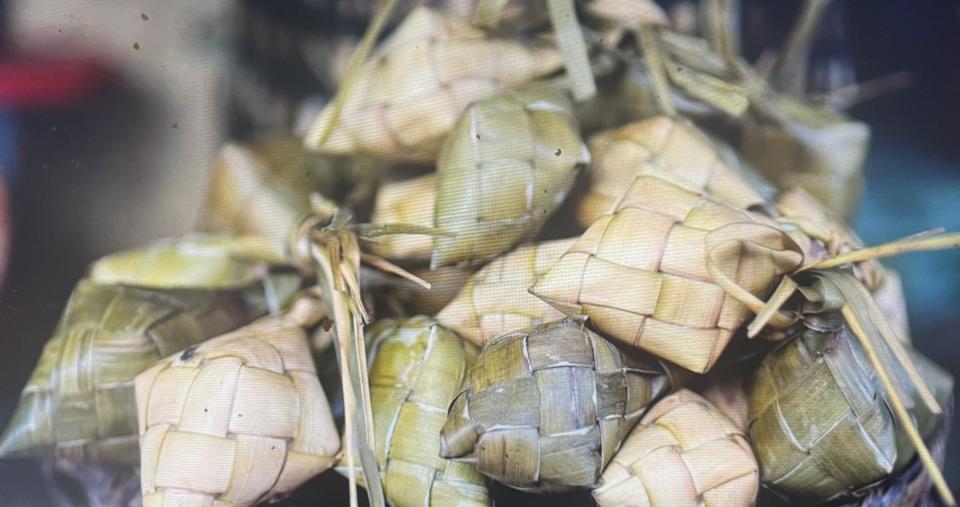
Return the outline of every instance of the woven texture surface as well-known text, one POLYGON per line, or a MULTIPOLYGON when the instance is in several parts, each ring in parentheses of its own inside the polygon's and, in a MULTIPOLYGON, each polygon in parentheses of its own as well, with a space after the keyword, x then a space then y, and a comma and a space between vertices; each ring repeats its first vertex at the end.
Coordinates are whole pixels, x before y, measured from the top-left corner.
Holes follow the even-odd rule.
POLYGON ((382 470, 386 497, 394 507, 490 506, 490 498, 483 478, 472 464, 440 458, 440 431, 445 421, 447 407, 460 390, 469 365, 476 357, 476 349, 430 318, 421 316, 401 321, 385 321, 372 328, 370 383, 378 461, 382 470))
POLYGON ((637 175, 648 174, 667 179, 689 190, 710 193, 713 198, 737 208, 744 209, 765 203, 764 199, 725 161, 709 139, 691 122, 681 117, 659 116, 594 135, 590 141, 590 150, 594 160, 590 168, 590 190, 578 206, 578 221, 587 227, 601 215, 608 212, 637 175))
POLYGON ((779 104, 790 120, 781 126, 755 121, 745 121, 741 148, 744 158, 758 168, 766 178, 783 190, 797 186, 802 187, 827 205, 828 209, 840 217, 849 218, 856 208, 863 183, 863 168, 870 142, 870 128, 866 124, 821 107, 815 107, 781 97, 779 104))
POLYGON ((436 315, 437 320, 477 345, 482 346, 500 335, 528 328, 563 318, 563 314, 528 292, 528 288, 554 264, 573 243, 572 238, 522 246, 485 266, 467 281, 455 299, 436 315))
POLYGON ((508 92, 474 104, 467 109, 444 144, 437 162, 436 226, 453 236, 435 237, 433 266, 441 266, 465 260, 488 259, 505 252, 515 245, 534 236, 564 199, 574 180, 576 164, 588 161, 589 155, 581 139, 568 102, 559 91, 545 85, 527 88, 520 92, 508 92))
POLYGON ((238 292, 194 291, 151 291, 113 286, 104 286, 83 280, 74 289, 55 332, 45 346, 0 443, 0 456, 59 456, 108 462, 133 463, 138 457, 134 377, 166 355, 242 325, 264 311, 264 307, 253 305, 238 292))
POLYGON ((655 368, 626 366, 620 353, 613 345, 575 323, 566 321, 540 327, 532 331, 505 335, 487 344, 469 374, 469 384, 450 407, 441 442, 442 453, 449 457, 475 452, 480 472, 498 481, 518 489, 548 492, 595 485, 604 466, 613 456, 625 436, 643 413, 649 403, 667 389, 667 377, 655 368))
POLYGON ((292 138, 267 141, 251 145, 227 144, 221 150, 211 170, 209 190, 201 214, 199 229, 207 231, 258 235, 269 239, 272 243, 285 247, 293 230, 310 211, 309 196, 311 192, 329 193, 336 182, 332 164, 313 155, 308 155, 300 142, 292 138))
POLYGON ((863 351, 846 328, 831 334, 808 331, 771 353, 760 365, 749 392, 749 434, 759 461, 764 482, 773 489, 801 497, 826 499, 860 488, 884 477, 892 471, 897 454, 893 416, 863 351))
MULTIPOLYGON (((796 233, 792 236, 803 247, 807 261, 813 261, 863 248, 863 242, 843 220, 839 218, 815 197, 805 190, 798 187, 779 194, 775 203, 777 211, 781 214, 779 222, 796 226, 806 239, 796 233)), ((853 264, 854 273, 872 291, 877 289, 884 281, 885 270, 875 258, 853 264)))
POLYGON ((482 31, 465 22, 423 7, 417 7, 409 15, 379 47, 364 67, 345 100, 340 121, 326 142, 318 147, 320 129, 333 113, 330 106, 324 109, 305 139, 307 143, 331 154, 366 154, 374 156, 423 161, 435 160, 441 141, 449 134, 461 112, 471 103, 559 69, 563 65, 559 54, 551 48, 539 48, 505 39, 490 38, 482 31))
POLYGON ((749 315, 747 307, 727 294, 708 270, 709 258, 718 272, 749 293, 762 297, 769 291, 781 275, 799 266, 803 258, 792 239, 772 222, 757 214, 729 207, 698 193, 687 191, 665 180, 649 176, 638 176, 616 207, 616 213, 601 216, 530 290, 535 294, 570 316, 585 315, 603 333, 626 344, 633 345, 695 372, 705 372, 712 366, 737 329, 749 315))
POLYGON ((140 247, 111 254, 95 261, 89 269, 89 278, 94 282, 107 285, 124 285, 158 289, 209 289, 240 288, 264 283, 265 270, 264 262, 283 263, 283 253, 281 249, 258 237, 216 234, 190 233, 175 237, 159 239, 140 247))
MULTIPOLYGON (((377 193, 371 221, 378 224, 409 224, 432 228, 434 224, 434 204, 436 193, 436 175, 431 174, 407 180, 385 183, 377 193)), ((433 237, 426 235, 402 235, 389 235, 379 238, 375 244, 375 252, 382 256, 407 260, 422 260, 429 259, 433 244, 433 237)))
POLYGON ((602 475, 602 486, 594 490, 593 495, 600 507, 661 507, 684 506, 724 507, 751 507, 754 503, 759 485, 757 463, 746 437, 733 422, 707 401, 691 391, 681 390, 655 404, 628 437, 602 475))
POLYGON ((334 465, 340 442, 327 400, 319 383, 303 329, 278 317, 269 317, 169 357, 136 378, 136 395, 141 447, 141 483, 145 507, 246 506, 262 501, 274 494, 290 491, 306 480, 334 465))

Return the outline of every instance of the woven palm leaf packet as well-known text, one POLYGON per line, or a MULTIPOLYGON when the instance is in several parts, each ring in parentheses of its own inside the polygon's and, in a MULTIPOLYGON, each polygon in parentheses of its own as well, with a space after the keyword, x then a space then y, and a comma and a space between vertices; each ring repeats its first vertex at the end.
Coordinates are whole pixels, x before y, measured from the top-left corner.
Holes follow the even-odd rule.
MULTIPOLYGON (((20 396, 0 438, 0 470, 26 460, 79 486, 48 485, 71 506, 137 497, 144 507, 348 506, 437 507, 537 506, 719 507, 956 505, 948 462, 954 382, 947 355, 923 355, 933 349, 917 288, 925 275, 897 256, 956 248, 960 238, 905 205, 897 212, 925 222, 885 237, 861 226, 879 204, 859 208, 873 127, 846 108, 888 86, 849 83, 825 89, 821 82, 854 75, 842 62, 824 66, 819 52, 837 35, 836 7, 826 0, 798 1, 790 33, 759 49, 750 34, 771 20, 754 2, 622 0, 395 0, 346 2, 290 0, 273 19, 240 18, 241 27, 256 27, 255 60, 311 77, 308 89, 273 74, 231 87, 234 94, 270 85, 242 114, 250 127, 210 148, 192 221, 164 237, 97 252, 86 271, 67 281, 74 286, 28 380, 9 389, 20 396)), ((951 281, 958 263, 935 260, 938 276, 951 281)), ((259 71, 246 59, 242 76, 259 71)))

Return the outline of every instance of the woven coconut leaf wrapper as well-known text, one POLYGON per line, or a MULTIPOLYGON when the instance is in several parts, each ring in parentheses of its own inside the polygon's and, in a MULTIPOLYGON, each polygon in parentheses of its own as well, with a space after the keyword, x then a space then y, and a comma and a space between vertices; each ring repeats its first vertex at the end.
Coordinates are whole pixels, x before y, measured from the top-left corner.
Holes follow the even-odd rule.
MULTIPOLYGON (((910 505, 920 507, 937 507, 943 505, 936 493, 932 490, 930 477, 919 460, 915 460, 906 470, 863 492, 863 497, 844 503, 844 507, 887 507, 895 505, 910 505)), ((946 445, 949 437, 954 408, 954 399, 950 396, 943 406, 945 415, 940 420, 932 434, 926 440, 932 454, 938 463, 942 466, 946 455, 946 445)))
POLYGON ((529 330, 505 335, 489 343, 483 350, 468 375, 469 383, 451 404, 441 436, 441 454, 449 458, 473 453, 481 473, 516 489, 538 492, 558 492, 580 487, 595 488, 601 471, 610 460, 631 428, 639 419, 650 403, 669 388, 666 373, 655 363, 630 365, 613 345, 575 322, 561 321, 529 330))
POLYGON ((705 195, 681 188, 668 181, 644 175, 636 177, 612 214, 602 215, 530 290, 535 294, 569 316, 586 316, 599 331, 616 340, 644 350, 699 374, 709 370, 741 324, 749 317, 749 310, 717 284, 718 276, 755 295, 765 295, 780 277, 798 267, 803 259, 802 252, 789 235, 764 216, 724 205, 705 195))
POLYGON ((222 148, 210 171, 209 184, 205 203, 201 209, 198 231, 260 236, 267 239, 273 244, 285 246, 292 231, 310 212, 310 193, 315 192, 331 196, 341 179, 335 163, 306 151, 301 142, 292 138, 277 138, 250 144, 228 143, 222 148))
POLYGON ((775 103, 786 117, 783 123, 747 118, 743 123, 741 151, 744 158, 760 170, 767 179, 783 190, 798 186, 803 188, 822 202, 837 216, 849 219, 858 205, 860 192, 863 185, 863 168, 870 140, 870 129, 865 123, 853 120, 828 108, 780 96, 775 103))
POLYGON ((688 390, 681 390, 656 403, 632 431, 603 473, 600 486, 592 492, 599 507, 662 507, 684 505, 713 505, 750 507, 754 504, 759 486, 758 466, 746 436, 734 423, 704 398, 688 390))
MULTIPOLYGON (((393 223, 408 224, 425 227, 434 227, 434 204, 436 193, 436 174, 430 174, 401 181, 388 182, 379 188, 374 205, 371 221, 376 224, 389 224, 393 223)), ((430 258, 433 248, 433 238, 427 235, 410 235, 389 235, 378 239, 374 246, 374 251, 379 255, 395 259, 424 261, 430 258)))
MULTIPOLYGON (((766 486, 797 501, 811 503, 859 493, 904 467, 914 456, 913 448, 895 418, 884 391, 862 348, 847 327, 838 325, 835 316, 815 320, 797 337, 779 347, 760 364, 749 390, 749 433, 761 467, 761 476, 766 486)), ((915 352, 910 355, 919 365, 921 376, 941 403, 948 398, 952 388, 952 377, 915 352)), ((910 413, 923 437, 929 437, 939 419, 913 398, 910 413)))
POLYGON ((581 139, 568 102, 558 90, 546 85, 529 87, 519 92, 508 92, 474 104, 467 109, 444 144, 437 162, 437 199, 435 209, 435 225, 447 235, 435 237, 432 266, 437 267, 468 260, 488 260, 505 252, 517 244, 534 236, 565 198, 574 180, 577 165, 589 161, 589 155, 581 139))
POLYGON ((335 463, 340 441, 327 399, 319 382, 304 329, 319 318, 320 312, 316 303, 302 298, 287 315, 265 318, 170 356, 136 377, 136 403, 141 453, 141 483, 144 507, 229 505, 238 507, 253 505, 279 493, 288 492, 335 463))
POLYGON ((574 239, 561 239, 522 246, 490 263, 468 279, 456 298, 437 314, 437 320, 474 344, 481 346, 501 335, 562 319, 564 315, 551 306, 528 292, 528 288, 553 265, 568 248, 574 244, 574 239))
POLYGON ((747 209, 765 204, 765 200, 737 173, 737 169, 727 164, 722 154, 705 134, 689 120, 681 117, 658 116, 597 134, 590 139, 590 149, 593 160, 589 170, 591 188, 578 205, 578 220, 586 227, 611 209, 636 177, 642 174, 654 175, 693 191, 709 193, 715 199, 740 209, 747 209))
MULTIPOLYGON (((809 192, 800 187, 794 187, 779 194, 774 204, 781 217, 777 218, 780 223, 794 225, 807 236, 817 241, 797 242, 805 247, 805 258, 810 259, 845 254, 864 247, 863 242, 844 221, 809 192)), ((855 263, 853 269, 858 278, 871 290, 875 290, 883 283, 884 269, 875 258, 855 263)))
POLYGON ((376 323, 370 330, 370 381, 377 456, 387 501, 395 507, 490 506, 491 502, 484 479, 473 464, 440 457, 440 431, 446 419, 446 409, 460 390, 469 366, 476 357, 477 349, 429 317, 419 316, 408 319, 376 323))
POLYGON ((323 110, 305 139, 306 145, 327 154, 362 154, 382 158, 430 161, 435 159, 442 140, 451 132, 460 114, 469 104, 559 70, 564 62, 554 49, 495 38, 463 21, 443 15, 425 7, 416 7, 376 50, 344 97, 339 122, 325 141, 321 137, 335 114, 335 105, 331 104, 323 110))
POLYGON ((285 254, 282 248, 256 236, 211 235, 198 233, 156 240, 144 246, 114 253, 97 260, 90 267, 89 278, 97 283, 135 286, 158 289, 221 289, 240 288, 267 281, 268 265, 285 263, 285 254))
POLYGON ((244 291, 154 291, 128 287, 99 285, 83 279, 74 289, 55 332, 44 348, 38 363, 26 385, 10 422, 0 440, 0 456, 53 456, 114 463, 135 463, 138 456, 134 378, 160 358, 237 327, 266 312, 266 303, 254 288, 244 291))

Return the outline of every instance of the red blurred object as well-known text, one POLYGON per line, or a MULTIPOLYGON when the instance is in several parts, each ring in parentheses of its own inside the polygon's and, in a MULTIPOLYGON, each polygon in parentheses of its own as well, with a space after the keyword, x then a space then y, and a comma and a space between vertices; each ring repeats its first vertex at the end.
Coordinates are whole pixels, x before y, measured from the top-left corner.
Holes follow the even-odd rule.
POLYGON ((54 107, 75 103, 85 98, 98 88, 106 80, 108 73, 106 67, 94 59, 84 58, 61 60, 29 55, 17 55, 13 57, 0 57, 0 106, 18 109, 36 107, 54 107))
POLYGON ((10 209, 8 195, 3 178, 0 178, 0 288, 2 288, 10 255, 10 245, 12 237, 10 226, 10 209))

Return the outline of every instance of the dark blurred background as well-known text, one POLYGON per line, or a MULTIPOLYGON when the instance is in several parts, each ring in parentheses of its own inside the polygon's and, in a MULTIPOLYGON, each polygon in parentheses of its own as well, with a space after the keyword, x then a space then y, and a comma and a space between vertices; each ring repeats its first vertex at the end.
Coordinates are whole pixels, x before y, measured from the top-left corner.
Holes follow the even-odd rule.
MULTIPOLYGON (((9 194, 13 239, 8 273, 0 299, 0 424, 5 425, 43 344, 52 331, 72 286, 90 261, 113 250, 189 230, 205 186, 207 166, 223 138, 251 136, 259 128, 296 126, 298 111, 329 92, 336 70, 309 67, 318 52, 348 51, 317 36, 335 30, 355 39, 364 25, 361 20, 332 24, 322 1, 193 1, 0 0, 0 157, 9 194), (64 84, 38 97, 23 99, 44 82, 64 84), (39 65, 50 72, 21 83, 39 65)), ((837 0, 825 20, 826 31, 814 48, 814 60, 840 59, 853 62, 857 81, 907 70, 914 79, 911 87, 856 106, 850 113, 873 127, 865 193, 854 227, 870 245, 938 226, 960 231, 960 4, 946 0, 837 0)), ((957 376, 960 372, 960 251, 912 254, 888 262, 902 273, 908 299, 913 339, 920 350, 957 376)), ((742 23, 748 56, 756 56, 761 47, 778 47, 788 31, 800 2, 744 0, 743 5, 763 13, 742 23)), ((51 505, 37 464, 19 460, 0 461, 0 506, 51 505)), ((322 498, 325 505, 341 505, 344 499, 317 496, 324 486, 341 480, 327 474, 290 501, 298 505, 322 498)), ((955 490, 960 484, 960 439, 954 437, 948 447, 946 475, 955 490)), ((528 500, 527 504, 553 505, 548 498, 528 500)))

